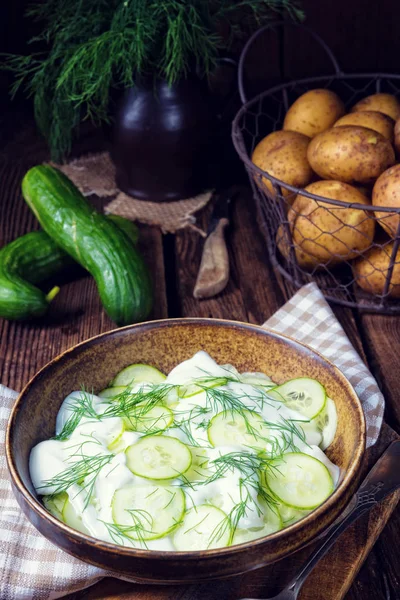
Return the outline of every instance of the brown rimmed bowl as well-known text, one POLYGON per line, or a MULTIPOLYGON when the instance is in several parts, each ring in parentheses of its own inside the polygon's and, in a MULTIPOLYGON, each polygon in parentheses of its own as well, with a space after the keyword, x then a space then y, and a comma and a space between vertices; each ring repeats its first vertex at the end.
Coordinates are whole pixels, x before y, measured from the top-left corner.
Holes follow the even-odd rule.
POLYGON ((152 583, 182 583, 197 582, 240 574, 280 560, 316 539, 344 509, 356 489, 365 446, 365 423, 361 405, 351 385, 336 367, 313 350, 283 335, 244 323, 207 319, 170 319, 129 326, 97 336, 70 349, 54 359, 34 376, 18 397, 9 421, 6 439, 6 450, 13 490, 20 506, 33 525, 49 540, 67 552, 80 559, 137 581, 152 583), (231 363, 241 371, 264 371, 279 383, 295 377, 308 376, 318 379, 326 388, 329 395, 335 400, 338 413, 338 427, 335 439, 327 451, 329 458, 341 468, 343 476, 338 487, 325 503, 302 520, 287 528, 266 537, 233 547, 195 552, 174 552, 141 550, 126 548, 101 541, 77 532, 55 518, 46 510, 37 497, 29 475, 29 455, 33 445, 54 435, 56 415, 65 396, 83 385, 97 392, 106 386, 116 373, 131 363, 150 363, 165 372, 203 348, 219 363, 231 363))

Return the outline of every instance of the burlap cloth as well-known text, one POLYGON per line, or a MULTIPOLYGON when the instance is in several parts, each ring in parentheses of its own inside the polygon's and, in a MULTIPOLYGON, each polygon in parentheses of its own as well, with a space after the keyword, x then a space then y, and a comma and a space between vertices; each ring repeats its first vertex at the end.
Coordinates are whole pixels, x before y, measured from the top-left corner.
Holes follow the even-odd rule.
POLYGON ((160 227, 163 233, 174 233, 180 229, 188 227, 195 230, 202 235, 206 235, 204 231, 196 225, 195 213, 205 206, 211 198, 211 192, 205 192, 195 197, 177 201, 160 203, 138 200, 129 196, 118 189, 115 179, 115 167, 108 153, 101 153, 85 155, 64 165, 54 165, 68 176, 85 196, 95 194, 102 198, 109 198, 114 197, 105 207, 105 213, 116 214, 131 220, 160 227))
MULTIPOLYGON (((0 600, 49 600, 61 597, 73 591, 86 588, 106 576, 119 576, 75 559, 46 540, 30 523, 22 513, 12 493, 6 464, 4 444, 6 425, 17 393, 0 385, 0 496, 1 500, 0 527, 0 600)), ((291 336, 309 345, 331 360, 345 375, 352 384, 362 403, 367 425, 367 448, 378 440, 384 409, 384 399, 375 380, 351 344, 344 331, 315 283, 305 286, 264 324, 265 327, 291 336)))

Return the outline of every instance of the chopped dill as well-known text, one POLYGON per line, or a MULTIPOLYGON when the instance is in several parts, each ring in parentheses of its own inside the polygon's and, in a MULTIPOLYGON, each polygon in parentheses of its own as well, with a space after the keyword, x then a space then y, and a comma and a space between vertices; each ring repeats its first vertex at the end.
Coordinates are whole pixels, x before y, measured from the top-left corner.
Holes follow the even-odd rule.
POLYGON ((78 397, 71 399, 71 404, 67 405, 71 412, 60 433, 53 438, 53 439, 61 441, 69 439, 69 438, 84 417, 88 418, 92 418, 96 420, 100 420, 100 415, 98 415, 93 406, 92 398, 92 394, 87 393, 83 388, 78 397))

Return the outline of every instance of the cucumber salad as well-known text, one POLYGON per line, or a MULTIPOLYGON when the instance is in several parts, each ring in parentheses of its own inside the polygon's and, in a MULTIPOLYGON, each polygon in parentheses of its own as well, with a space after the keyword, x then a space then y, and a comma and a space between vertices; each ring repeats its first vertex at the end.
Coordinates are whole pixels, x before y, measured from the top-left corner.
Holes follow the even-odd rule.
POLYGON ((239 373, 233 365, 218 365, 205 351, 199 351, 190 359, 179 364, 166 376, 153 366, 140 364, 131 365, 118 373, 108 388, 95 395, 86 390, 75 391, 66 397, 57 415, 55 437, 35 445, 30 454, 30 473, 33 484, 48 510, 71 527, 101 540, 130 547, 153 550, 190 551, 224 547, 266 536, 296 522, 320 505, 332 494, 338 482, 339 470, 324 453, 335 436, 337 421, 335 404, 318 381, 307 377, 294 379, 278 385, 264 373, 239 373))

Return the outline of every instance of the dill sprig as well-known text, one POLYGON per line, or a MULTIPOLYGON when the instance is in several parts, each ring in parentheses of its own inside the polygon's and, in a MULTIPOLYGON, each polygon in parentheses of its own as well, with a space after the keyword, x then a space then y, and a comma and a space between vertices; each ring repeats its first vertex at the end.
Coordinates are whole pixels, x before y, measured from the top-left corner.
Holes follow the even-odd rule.
MULTIPOLYGON (((114 454, 100 454, 93 456, 83 454, 83 445, 88 442, 83 442, 79 452, 80 460, 72 462, 68 468, 48 480, 44 480, 42 485, 38 487, 38 490, 48 487, 52 487, 55 489, 48 495, 52 497, 62 492, 67 492, 70 487, 76 484, 81 485, 81 490, 86 492, 84 507, 87 507, 92 497, 96 480, 101 470, 114 458, 114 454)), ((70 458, 76 457, 79 453, 74 453, 70 458)))
POLYGON ((139 541, 147 549, 146 539, 148 539, 145 534, 152 535, 153 519, 150 513, 142 509, 126 509, 132 519, 132 524, 126 525, 101 521, 105 526, 112 540, 117 544, 124 545, 124 540, 135 541, 139 541))
POLYGON ((126 89, 133 86, 137 77, 142 75, 165 79, 170 85, 185 77, 192 71, 208 77, 217 64, 220 51, 227 51, 235 38, 246 36, 265 19, 280 15, 299 20, 304 16, 296 0, 243 0, 236 2, 228 0, 122 0, 46 0, 29 9, 27 14, 43 24, 40 34, 30 40, 34 50, 30 56, 8 56, 6 67, 15 73, 15 82, 12 89, 13 95, 22 86, 33 99, 36 123, 49 143, 52 159, 59 161, 70 152, 73 134, 81 121, 89 119, 97 123, 110 120, 111 89, 126 89), (35 45, 41 52, 35 51, 35 45))
POLYGON ((168 394, 175 386, 170 384, 146 384, 133 393, 131 388, 128 388, 113 398, 113 401, 105 411, 101 414, 101 418, 116 417, 125 417, 129 419, 131 414, 135 420, 144 417, 153 408, 157 405, 162 404, 165 400, 168 394))
POLYGON ((53 439, 61 441, 66 440, 70 437, 84 417, 99 420, 100 418, 93 406, 92 395, 87 393, 83 388, 79 396, 71 400, 71 404, 67 404, 71 411, 71 415, 69 416, 60 433, 53 438, 53 439))

